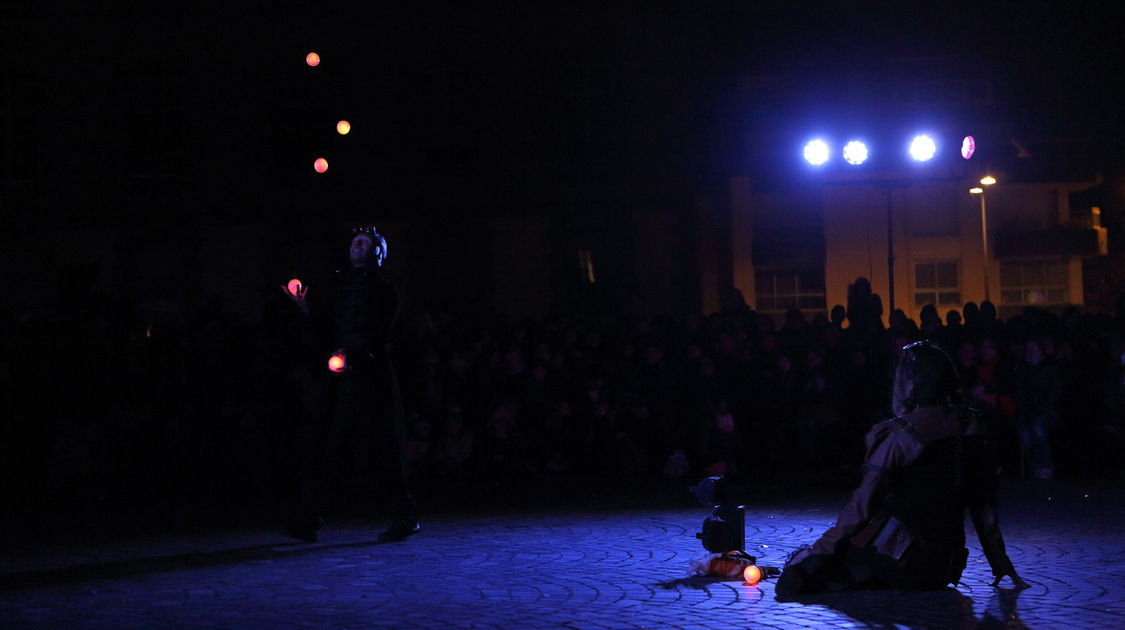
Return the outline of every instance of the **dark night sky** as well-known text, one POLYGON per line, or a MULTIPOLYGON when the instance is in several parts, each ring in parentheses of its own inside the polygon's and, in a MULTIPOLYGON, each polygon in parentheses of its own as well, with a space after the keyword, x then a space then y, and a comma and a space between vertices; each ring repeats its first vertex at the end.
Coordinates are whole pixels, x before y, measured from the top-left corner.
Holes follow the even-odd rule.
MULTIPOLYGON (((249 318, 288 307, 277 286, 295 276, 311 287, 327 286, 349 226, 375 220, 392 237, 386 273, 401 289, 403 312, 432 306, 476 315, 538 313, 593 307, 610 312, 698 312, 704 291, 732 283, 710 247, 732 247, 719 216, 730 174, 747 172, 747 128, 776 121, 797 126, 807 113, 834 114, 837 93, 882 80, 878 70, 894 59, 935 59, 991 77, 1006 91, 1001 104, 1015 134, 1108 175, 1102 219, 1125 252, 1125 116, 1119 88, 1125 65, 1125 2, 1007 0, 1001 2, 933 3, 773 0, 416 2, 304 0, 0 0, 0 262, 5 272, 0 324, 55 310, 64 326, 104 334, 94 319, 68 321, 99 302, 120 310, 134 334, 153 333, 153 342, 211 304, 249 318), (814 101, 756 110, 740 101, 740 76, 786 76, 814 101), (597 286, 585 285, 575 272, 575 252, 591 252, 597 264, 597 286), (340 138, 333 129, 341 117, 352 121, 352 134, 340 138), (320 155, 331 163, 323 177, 311 168, 320 155), (310 50, 324 58, 316 70, 303 63, 310 50)), ((63 401, 95 402, 95 356, 76 344, 59 360, 43 352, 23 374, 62 369, 44 384, 75 383, 77 395, 43 402, 31 386, 35 420, 63 401)), ((68 337, 42 327, 47 345, 70 346, 68 337)), ((166 431, 149 422, 162 438, 178 431, 194 404, 166 431)), ((213 435, 198 432, 199 444, 213 447, 213 435)))
POLYGON ((516 199, 540 194, 551 181, 561 197, 597 194, 577 188, 637 188, 675 174, 689 181, 730 169, 729 134, 739 115, 731 109, 729 86, 739 74, 785 74, 808 78, 810 88, 875 67, 886 58, 959 56, 1010 86, 1017 125, 1038 137, 1079 139, 1109 167, 1120 165, 1125 126, 1117 88, 1125 57, 1122 12, 1112 3, 1001 2, 909 10, 898 4, 811 2, 574 3, 506 2, 471 8, 462 3, 187 3, 107 2, 86 6, 9 0, 0 5, 5 25, 7 90, 14 140, 4 162, 14 206, 29 202, 72 220, 78 206, 85 221, 132 220, 155 202, 177 212, 223 220, 259 217, 315 198, 335 206, 370 203, 440 207, 452 197, 516 199), (310 176, 311 155, 332 156, 331 179, 310 176), (330 127, 339 116, 352 119, 355 131, 346 140, 334 136, 330 127), (316 49, 326 61, 313 72, 301 62, 306 51, 316 49))

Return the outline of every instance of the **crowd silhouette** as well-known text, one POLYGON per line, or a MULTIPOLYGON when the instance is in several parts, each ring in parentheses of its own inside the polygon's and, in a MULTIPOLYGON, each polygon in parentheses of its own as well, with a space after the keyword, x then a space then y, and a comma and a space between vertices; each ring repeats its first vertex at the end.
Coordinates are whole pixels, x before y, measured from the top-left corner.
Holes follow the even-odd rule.
MULTIPOLYGON (((699 480, 702 476, 737 475, 851 485, 862 459, 862 437, 873 423, 890 416, 889 385, 899 348, 919 339, 935 340, 958 362, 969 401, 993 418, 1002 436, 1004 474, 1026 478, 1121 475, 1122 418, 1125 414, 1125 320, 1122 315, 1028 308, 1002 321, 989 302, 940 313, 926 306, 917 323, 895 310, 884 327, 880 300, 861 277, 849 289, 849 303, 812 316, 793 309, 781 319, 752 310, 734 290, 719 311, 706 315, 632 317, 561 314, 512 321, 502 316, 473 319, 457 313, 413 307, 400 320, 392 349, 407 411, 409 473, 424 507, 427 495, 464 495, 464 488, 478 488, 492 496, 548 488, 555 479, 590 479, 613 484, 699 480)), ((3 426, 4 503, 30 522, 64 513, 160 514, 191 518, 207 511, 256 510, 280 501, 291 486, 302 442, 319 429, 326 358, 279 296, 267 297, 261 320, 253 323, 224 310, 217 297, 189 314, 144 315, 126 297, 85 291, 70 296, 48 315, 3 314, 0 371, 6 385, 3 426)), ((358 451, 339 458, 337 476, 362 491, 366 455, 358 451)))

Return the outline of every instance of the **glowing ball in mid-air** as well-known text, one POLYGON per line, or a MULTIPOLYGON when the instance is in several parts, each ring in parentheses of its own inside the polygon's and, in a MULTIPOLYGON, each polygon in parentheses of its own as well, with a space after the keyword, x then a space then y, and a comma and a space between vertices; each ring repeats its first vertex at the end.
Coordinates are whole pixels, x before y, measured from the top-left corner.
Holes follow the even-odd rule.
POLYGON ((745 582, 752 585, 758 583, 762 577, 762 572, 756 565, 749 565, 744 569, 743 575, 745 582))
POLYGON ((303 294, 303 290, 304 290, 302 282, 299 279, 293 278, 288 283, 287 287, 290 294, 296 297, 298 297, 303 294))
POLYGON ((342 353, 338 353, 331 356, 328 362, 328 366, 329 370, 336 373, 340 373, 344 371, 346 367, 346 362, 345 357, 342 353))
POLYGON ((317 173, 324 173, 328 168, 328 161, 324 158, 317 158, 314 163, 314 168, 317 173))
POLYGON ((306 61, 307 65, 311 67, 315 67, 319 65, 320 61, 320 56, 315 52, 309 52, 306 57, 306 61))
POLYGON ((336 128, 338 134, 342 135, 346 135, 350 132, 351 128, 350 122, 346 120, 341 120, 337 123, 336 128))

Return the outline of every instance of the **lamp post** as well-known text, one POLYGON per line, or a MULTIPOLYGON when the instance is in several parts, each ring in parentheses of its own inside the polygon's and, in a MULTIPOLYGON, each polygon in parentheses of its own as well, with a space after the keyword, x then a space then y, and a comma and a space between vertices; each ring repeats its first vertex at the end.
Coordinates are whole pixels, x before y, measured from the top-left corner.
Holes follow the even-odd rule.
POLYGON ((997 181, 994 177, 987 175, 980 180, 981 186, 971 188, 969 192, 980 197, 982 233, 982 246, 984 265, 985 300, 991 301, 989 276, 990 270, 988 247, 986 203, 986 198, 984 186, 994 185, 997 181))
POLYGON ((894 231, 892 197, 893 193, 892 188, 888 186, 884 191, 886 196, 887 238, 888 297, 888 322, 893 315, 895 310, 894 264, 894 243, 893 239, 894 231))

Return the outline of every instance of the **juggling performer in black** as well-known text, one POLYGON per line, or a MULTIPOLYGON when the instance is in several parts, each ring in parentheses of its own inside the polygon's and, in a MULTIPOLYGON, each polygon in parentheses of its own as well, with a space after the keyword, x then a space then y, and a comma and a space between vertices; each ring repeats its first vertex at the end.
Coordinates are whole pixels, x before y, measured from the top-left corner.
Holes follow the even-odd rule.
POLYGON ((311 310, 304 287, 286 293, 302 312, 320 327, 329 341, 325 354, 330 372, 324 430, 316 446, 315 460, 305 475, 298 512, 285 529, 285 535, 305 541, 315 541, 321 522, 320 510, 324 501, 333 458, 360 450, 358 460, 372 463, 376 485, 387 501, 391 523, 378 537, 379 542, 398 542, 420 530, 413 498, 408 488, 405 461, 405 418, 396 374, 388 352, 391 331, 398 311, 399 299, 397 289, 382 276, 381 269, 387 253, 386 240, 372 226, 354 227, 348 251, 350 266, 336 271, 330 319, 320 320, 321 314, 311 310))

